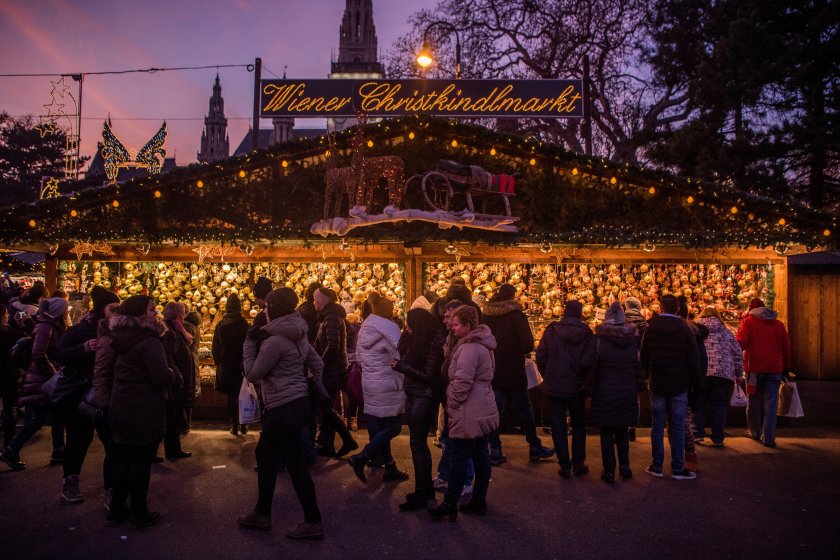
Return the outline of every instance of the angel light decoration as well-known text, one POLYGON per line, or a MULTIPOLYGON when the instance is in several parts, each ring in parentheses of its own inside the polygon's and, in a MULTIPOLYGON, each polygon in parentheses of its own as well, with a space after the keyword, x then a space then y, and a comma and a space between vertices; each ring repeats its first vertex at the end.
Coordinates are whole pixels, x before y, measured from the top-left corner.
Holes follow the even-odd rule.
POLYGON ((164 146, 167 134, 167 126, 165 121, 153 138, 142 147, 134 159, 128 150, 112 131, 110 121, 105 121, 103 128, 103 135, 104 145, 102 149, 102 154, 104 161, 105 175, 111 183, 115 183, 120 168, 146 168, 150 174, 157 174, 161 171, 166 154, 164 146))

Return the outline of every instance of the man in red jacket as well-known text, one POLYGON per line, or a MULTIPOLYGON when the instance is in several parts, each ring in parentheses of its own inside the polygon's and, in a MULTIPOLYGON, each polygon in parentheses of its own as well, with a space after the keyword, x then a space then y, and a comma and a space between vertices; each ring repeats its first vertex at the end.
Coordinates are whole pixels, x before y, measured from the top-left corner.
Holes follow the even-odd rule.
POLYGON ((750 311, 741 323, 736 337, 739 344, 744 351, 744 365, 747 376, 747 392, 749 396, 747 411, 747 418, 750 435, 754 440, 763 440, 765 447, 776 448, 775 436, 779 388, 783 376, 787 376, 789 370, 791 349, 789 336, 783 323, 777 319, 777 313, 767 308, 761 300, 755 299, 750 304, 750 311))

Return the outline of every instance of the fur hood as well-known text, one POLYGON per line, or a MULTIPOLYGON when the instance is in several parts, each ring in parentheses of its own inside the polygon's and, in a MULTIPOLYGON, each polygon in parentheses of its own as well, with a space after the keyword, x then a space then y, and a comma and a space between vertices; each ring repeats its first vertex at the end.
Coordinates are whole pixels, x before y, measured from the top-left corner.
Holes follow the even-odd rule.
POLYGON ((595 328, 595 334, 599 336, 612 338, 617 344, 624 345, 635 340, 637 335, 637 330, 635 326, 626 324, 614 324, 602 323, 595 328))
POLYGON ((161 320, 157 318, 151 319, 147 317, 123 316, 118 315, 110 319, 108 326, 111 332, 112 340, 112 347, 119 353, 123 353, 127 352, 138 343, 147 338, 152 337, 161 337, 167 330, 165 323, 161 320))
POLYGON ((488 316, 501 316, 516 311, 522 311, 521 305, 517 302, 513 300, 505 300, 503 301, 487 301, 482 307, 483 313, 488 316))

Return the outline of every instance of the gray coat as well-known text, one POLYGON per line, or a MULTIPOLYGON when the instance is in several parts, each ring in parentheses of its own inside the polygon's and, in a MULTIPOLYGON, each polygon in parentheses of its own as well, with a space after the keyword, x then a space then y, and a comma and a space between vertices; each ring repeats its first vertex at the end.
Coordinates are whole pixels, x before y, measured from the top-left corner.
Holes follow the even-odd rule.
POLYGON ((252 383, 259 382, 262 400, 267 409, 275 408, 300 398, 308 396, 308 385, 305 377, 307 373, 320 379, 323 371, 323 362, 307 340, 307 325, 299 312, 274 319, 259 330, 269 336, 260 342, 256 339, 250 336, 245 340, 243 351, 243 361, 245 377, 252 383))

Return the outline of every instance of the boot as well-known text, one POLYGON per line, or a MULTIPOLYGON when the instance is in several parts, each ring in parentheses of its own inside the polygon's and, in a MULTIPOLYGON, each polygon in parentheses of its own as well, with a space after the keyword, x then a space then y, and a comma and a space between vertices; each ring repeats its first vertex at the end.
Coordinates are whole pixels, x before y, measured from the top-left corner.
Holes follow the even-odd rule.
POLYGON ((231 435, 236 436, 238 435, 239 428, 238 424, 234 423, 230 431, 231 435))
POLYGON ((451 523, 457 520, 458 507, 457 504, 451 504, 445 501, 443 501, 440 505, 435 508, 431 508, 427 509, 428 512, 434 519, 441 520, 447 517, 451 523))
POLYGON ((128 520, 129 516, 128 512, 124 505, 120 507, 112 506, 106 515, 106 526, 111 527, 119 525, 128 520))
POLYGON ((79 475, 71 475, 64 478, 61 495, 62 501, 69 503, 80 503, 84 501, 85 497, 79 490, 79 475))
POLYGON ((129 526, 134 529, 143 528, 154 524, 159 521, 161 516, 158 512, 152 512, 145 508, 131 508, 129 511, 128 518, 129 526))
POLYGON ((261 515, 252 510, 251 512, 239 516, 237 520, 239 525, 243 527, 267 531, 271 529, 271 515, 261 515))
POLYGON ((367 482, 365 470, 368 460, 363 451, 362 453, 354 455, 347 459, 348 463, 352 468, 355 474, 363 483, 367 482))
POLYGON ((383 482, 390 482, 394 481, 399 482, 405 481, 409 479, 409 475, 406 471, 402 471, 398 469, 395 462, 391 462, 385 466, 385 471, 383 475, 383 482))
POLYGON ((406 501, 398 505, 400 510, 401 511, 414 511, 426 508, 429 499, 434 499, 434 490, 432 489, 429 491, 421 491, 410 493, 406 495, 406 501))
POLYGON ((324 536, 323 526, 321 522, 304 522, 299 524, 285 533, 286 537, 293 539, 310 540, 322 540, 324 536))
POLYGON ((482 516, 486 515, 487 506, 486 502, 479 502, 472 500, 464 505, 459 507, 460 512, 465 513, 463 514, 482 516))
POLYGON ((358 444, 355 440, 351 439, 343 443, 340 449, 335 453, 335 457, 339 458, 356 449, 360 446, 358 444))
POLYGON ((8 465, 11 469, 18 471, 26 469, 26 464, 21 461, 20 462, 19 453, 7 447, 3 449, 2 454, 0 454, 0 459, 8 465))
POLYGON ((248 432, 248 428, 247 425, 243 424, 242 423, 239 427, 241 435, 245 436, 248 432))

